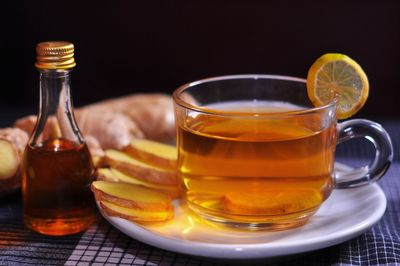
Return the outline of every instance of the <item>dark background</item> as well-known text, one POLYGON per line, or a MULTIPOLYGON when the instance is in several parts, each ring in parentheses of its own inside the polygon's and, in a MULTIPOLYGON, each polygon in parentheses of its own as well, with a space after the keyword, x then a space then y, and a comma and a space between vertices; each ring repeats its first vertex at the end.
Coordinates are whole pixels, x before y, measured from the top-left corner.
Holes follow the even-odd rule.
POLYGON ((302 77, 306 77, 308 69, 316 58, 327 52, 345 53, 357 61, 364 69, 370 79, 370 96, 366 105, 356 117, 378 117, 395 118, 400 116, 399 100, 400 96, 399 76, 400 64, 400 1, 252 1, 143 1, 11 1, 1 6, 1 68, 0 125, 9 124, 15 118, 32 112, 36 113, 38 102, 38 73, 34 67, 35 55, 35 46, 38 42, 52 40, 65 40, 75 43, 77 66, 73 73, 72 90, 75 106, 79 106, 106 98, 140 92, 161 92, 170 93, 181 84, 210 76, 245 73, 280 74, 302 77))

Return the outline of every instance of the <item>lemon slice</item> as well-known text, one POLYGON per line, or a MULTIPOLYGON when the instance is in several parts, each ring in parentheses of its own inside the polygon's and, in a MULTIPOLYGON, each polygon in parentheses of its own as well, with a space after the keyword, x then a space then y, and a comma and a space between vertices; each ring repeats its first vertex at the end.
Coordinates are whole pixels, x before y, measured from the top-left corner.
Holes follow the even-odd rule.
POLYGON ((331 102, 336 98, 337 104, 336 114, 338 119, 344 119, 353 115, 362 108, 368 98, 369 88, 369 84, 367 76, 358 63, 347 56, 342 54, 332 53, 328 53, 317 59, 311 67, 308 73, 307 80, 307 88, 308 96, 315 106, 320 106, 325 105, 331 102))

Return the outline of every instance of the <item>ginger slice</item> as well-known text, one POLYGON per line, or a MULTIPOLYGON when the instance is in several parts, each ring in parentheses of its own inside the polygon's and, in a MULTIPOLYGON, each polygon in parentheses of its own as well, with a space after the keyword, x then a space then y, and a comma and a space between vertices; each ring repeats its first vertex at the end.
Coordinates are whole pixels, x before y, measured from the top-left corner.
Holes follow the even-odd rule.
POLYGON ((0 180, 6 179, 14 177, 17 173, 19 168, 20 158, 19 160, 19 155, 13 144, 9 141, 5 139, 0 139, 0 180))
POLYGON ((159 185, 144 181, 137 178, 133 176, 127 175, 115 169, 111 168, 101 168, 97 170, 97 179, 100 180, 112 182, 120 182, 132 184, 136 185, 140 185, 162 191, 174 199, 180 197, 182 192, 179 186, 159 185))
POLYGON ((163 211, 147 211, 130 208, 122 207, 118 205, 105 201, 100 201, 100 205, 103 210, 107 215, 111 216, 115 216, 129 220, 135 222, 156 222, 165 221, 173 218, 174 214, 173 210, 163 211))
POLYGON ((178 155, 176 146, 169 145, 154 141, 143 139, 134 139, 124 150, 127 154, 141 161, 158 167, 172 170, 176 170, 177 166, 177 159, 178 155))
MULTIPOLYGON (((129 182, 125 182, 119 179, 114 173, 115 169, 113 170, 109 168, 98 168, 96 172, 96 180, 99 181, 114 182, 118 182, 131 183, 129 182)), ((133 183, 133 182, 130 184, 140 185, 142 184, 137 183, 133 183)))
POLYGON ((284 191, 276 190, 271 190, 260 192, 249 193, 243 192, 234 192, 226 195, 223 199, 223 205, 226 210, 234 213, 248 215, 246 214, 255 215, 278 215, 287 214, 312 208, 317 206, 322 202, 322 198, 321 194, 314 190, 308 189, 302 189, 296 190, 291 190, 284 191))
POLYGON ((129 184, 125 183, 120 183, 101 181, 94 181, 91 186, 93 192, 97 201, 106 201, 117 205, 122 207, 131 208, 147 211, 166 211, 173 210, 172 202, 170 198, 165 194, 159 191, 151 189, 138 185, 129 184))
POLYGON ((104 163, 124 173, 150 183, 166 185, 179 185, 177 171, 170 171, 141 162, 133 158, 122 152, 114 150, 108 150, 105 152, 104 163))

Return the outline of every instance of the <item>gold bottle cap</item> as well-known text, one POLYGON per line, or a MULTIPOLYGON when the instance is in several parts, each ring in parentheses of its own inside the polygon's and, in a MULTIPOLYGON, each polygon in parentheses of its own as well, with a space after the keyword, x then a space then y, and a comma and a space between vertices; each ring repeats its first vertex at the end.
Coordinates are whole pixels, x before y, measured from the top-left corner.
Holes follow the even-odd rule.
POLYGON ((45 42, 39 43, 36 47, 36 54, 37 54, 35 66, 39 69, 67 69, 72 68, 76 66, 74 59, 74 46, 72 43, 60 41, 52 41, 50 42, 45 42))

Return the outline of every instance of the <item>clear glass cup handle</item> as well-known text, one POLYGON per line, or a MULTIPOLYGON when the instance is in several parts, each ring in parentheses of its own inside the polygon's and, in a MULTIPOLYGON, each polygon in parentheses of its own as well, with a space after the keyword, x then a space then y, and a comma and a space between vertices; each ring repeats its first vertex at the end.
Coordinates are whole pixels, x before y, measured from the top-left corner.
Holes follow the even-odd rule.
POLYGON ((372 183, 380 179, 387 171, 393 159, 393 146, 389 135, 381 125, 372 121, 363 119, 353 119, 338 124, 338 144, 353 138, 363 137, 372 142, 375 148, 375 158, 369 165, 356 169, 335 171, 334 177, 335 181, 335 188, 352 188, 372 183))

